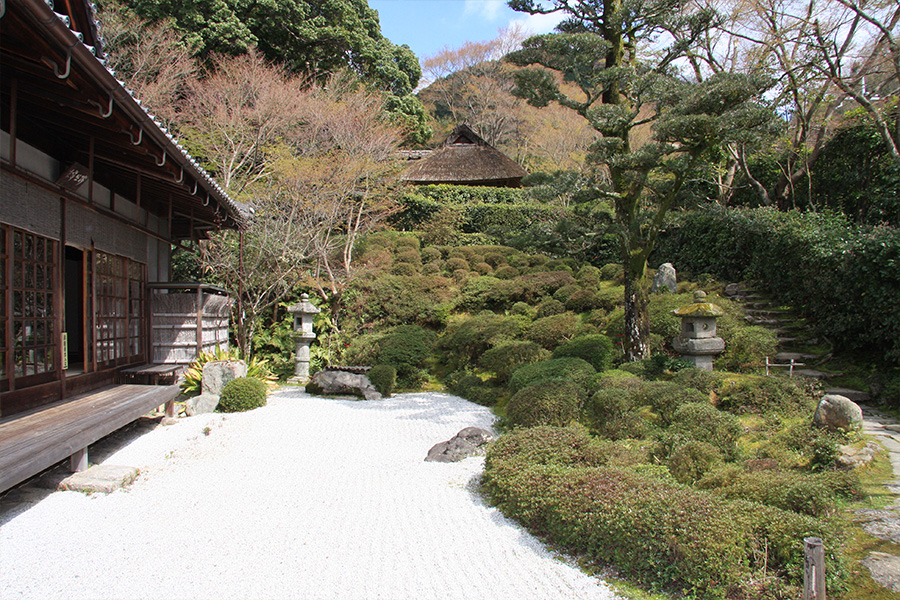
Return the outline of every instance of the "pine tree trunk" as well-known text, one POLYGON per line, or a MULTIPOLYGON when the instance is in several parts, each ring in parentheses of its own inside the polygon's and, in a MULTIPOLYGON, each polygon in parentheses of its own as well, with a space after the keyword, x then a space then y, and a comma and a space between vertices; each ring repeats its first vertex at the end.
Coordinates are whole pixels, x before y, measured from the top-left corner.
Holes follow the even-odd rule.
POLYGON ((625 273, 624 312, 625 329, 624 348, 626 361, 635 361, 650 357, 649 336, 649 317, 648 313, 649 293, 646 278, 646 263, 642 263, 643 268, 625 261, 625 273))

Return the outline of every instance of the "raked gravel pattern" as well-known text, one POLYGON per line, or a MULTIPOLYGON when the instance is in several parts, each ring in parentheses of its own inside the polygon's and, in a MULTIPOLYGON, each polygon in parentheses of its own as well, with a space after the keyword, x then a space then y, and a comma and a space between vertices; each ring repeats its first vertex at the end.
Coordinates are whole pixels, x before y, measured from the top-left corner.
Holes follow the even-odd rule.
POLYGON ((0 599, 130 599, 354 599, 417 600, 463 598, 529 600, 612 600, 618 597, 603 581, 589 576, 557 557, 520 527, 483 502, 475 490, 484 459, 476 456, 457 463, 427 463, 423 460, 432 444, 449 439, 465 426, 492 427, 491 411, 456 397, 438 393, 405 394, 376 402, 324 399, 285 389, 271 396, 267 407, 239 415, 201 415, 150 431, 106 459, 105 463, 140 467, 141 475, 130 487, 105 496, 55 491, 35 503, 0 507, 0 599))

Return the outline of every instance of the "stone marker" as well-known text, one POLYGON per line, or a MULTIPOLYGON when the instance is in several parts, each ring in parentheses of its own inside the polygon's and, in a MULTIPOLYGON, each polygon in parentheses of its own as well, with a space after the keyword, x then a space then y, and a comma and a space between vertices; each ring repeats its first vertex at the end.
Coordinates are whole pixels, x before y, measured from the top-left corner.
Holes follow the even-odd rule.
POLYGON ((365 398, 367 400, 381 400, 382 396, 375 388, 366 375, 334 370, 330 371, 322 370, 313 375, 306 387, 306 391, 312 394, 330 396, 352 395, 365 398))
POLYGON ((658 293, 662 288, 666 288, 672 293, 676 293, 677 289, 677 277, 675 267, 670 263, 663 263, 658 269, 653 279, 651 287, 651 293, 658 293))
POLYGON ((66 478, 59 484, 58 489, 88 493, 110 493, 132 483, 140 472, 137 468, 117 465, 95 465, 85 470, 78 472, 66 478))
POLYGON ((217 396, 221 395, 222 390, 226 384, 230 381, 247 375, 247 366, 245 362, 241 360, 223 360, 221 361, 212 361, 208 362, 204 365, 202 375, 201 392, 204 394, 211 394, 217 396))
POLYGON ((900 592, 900 557, 889 554, 878 552, 871 552, 867 558, 862 561, 862 564, 869 569, 873 580, 883 587, 895 592, 900 592))
POLYGON ((862 428, 863 415, 861 408, 845 396, 831 394, 823 396, 815 412, 813 421, 815 425, 832 430, 853 430, 862 428))
POLYGON ((430 449, 425 459, 428 462, 456 462, 477 454, 482 447, 494 438, 488 430, 475 427, 466 427, 448 441, 438 443, 430 449))

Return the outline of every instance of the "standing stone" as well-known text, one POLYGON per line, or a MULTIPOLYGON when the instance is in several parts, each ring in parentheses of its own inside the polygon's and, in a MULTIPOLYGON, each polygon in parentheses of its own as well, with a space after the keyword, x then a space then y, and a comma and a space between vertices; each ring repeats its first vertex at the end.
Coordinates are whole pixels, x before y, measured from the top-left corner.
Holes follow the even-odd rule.
POLYGON ((853 430, 862 428, 863 418, 861 407, 844 396, 831 394, 823 396, 816 410, 813 421, 815 425, 832 430, 853 430))
POLYGON ((220 361, 211 361, 206 363, 203 367, 201 389, 204 394, 211 394, 217 396, 221 395, 222 390, 226 384, 230 381, 247 375, 247 366, 245 362, 241 360, 224 360, 220 361))
POLYGON ((672 293, 676 293, 677 289, 677 279, 675 267, 670 263, 663 263, 658 269, 654 277, 651 288, 651 293, 658 293, 662 288, 666 288, 672 293))

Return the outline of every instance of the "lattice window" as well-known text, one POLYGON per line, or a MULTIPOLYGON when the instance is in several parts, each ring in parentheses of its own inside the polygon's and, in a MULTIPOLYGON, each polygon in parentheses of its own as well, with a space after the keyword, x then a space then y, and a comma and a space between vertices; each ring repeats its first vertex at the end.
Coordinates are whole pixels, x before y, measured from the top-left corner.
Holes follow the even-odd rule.
POLYGON ((44 380, 59 367, 56 350, 57 342, 54 283, 56 279, 57 243, 53 240, 11 227, 3 227, 2 232, 3 254, 0 260, 3 264, 3 280, 0 284, 3 293, 4 305, 0 327, 6 328, 8 322, 11 330, 2 330, 4 367, 0 379, 40 377, 44 380))
POLYGON ((146 336, 144 322, 146 267, 124 257, 96 251, 93 270, 95 322, 94 335, 95 360, 98 368, 140 360, 144 354, 146 336))

